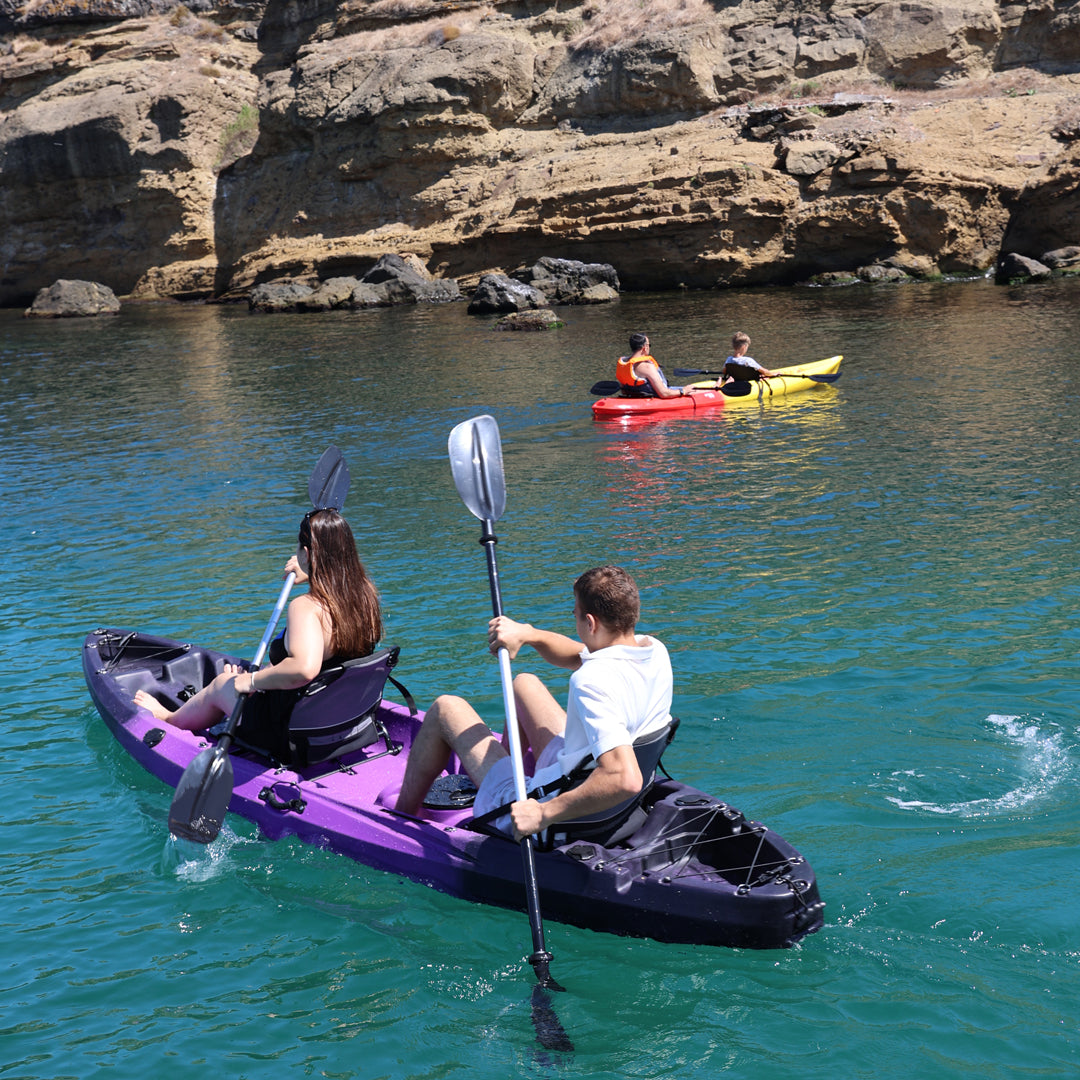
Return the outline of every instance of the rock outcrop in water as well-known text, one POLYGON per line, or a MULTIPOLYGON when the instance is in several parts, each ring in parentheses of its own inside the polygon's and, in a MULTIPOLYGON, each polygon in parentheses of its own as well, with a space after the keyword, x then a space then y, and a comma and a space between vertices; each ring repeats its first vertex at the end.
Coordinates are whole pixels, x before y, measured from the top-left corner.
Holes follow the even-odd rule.
POLYGON ((32 304, 24 313, 27 318, 68 318, 118 314, 120 310, 119 300, 109 287, 96 282, 60 279, 47 288, 39 290, 32 304))
POLYGON ((0 0, 0 214, 0 303, 22 304, 57 277, 102 280, 123 296, 245 297, 256 284, 286 279, 311 286, 344 276, 361 279, 387 250, 415 256, 438 277, 458 278, 468 290, 487 272, 511 271, 547 256, 613 264, 624 289, 702 287, 803 280, 819 274, 984 274, 1009 252, 1035 258, 1080 242, 1080 0, 911 0, 841 0, 810 5, 794 0, 472 3, 464 0, 280 0, 172 6, 169 0, 0 0))

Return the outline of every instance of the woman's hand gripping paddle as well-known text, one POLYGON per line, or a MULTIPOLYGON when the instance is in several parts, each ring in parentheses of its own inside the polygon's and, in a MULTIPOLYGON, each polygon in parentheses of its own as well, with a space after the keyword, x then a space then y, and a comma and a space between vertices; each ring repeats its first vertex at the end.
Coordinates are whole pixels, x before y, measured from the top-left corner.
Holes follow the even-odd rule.
MULTIPOLYGON (((215 745, 207 747, 196 756, 181 776, 169 812, 169 829, 172 834, 203 844, 211 843, 218 836, 233 790, 233 768, 229 751, 242 711, 244 699, 241 695, 237 700, 225 730, 215 745)), ((351 478, 346 462, 337 446, 330 446, 321 457, 310 477, 308 492, 314 509, 342 509, 351 478)), ((291 572, 286 578, 253 660, 251 670, 259 668, 295 580, 295 575, 291 572)))
MULTIPOLYGON (((483 415, 457 425, 450 434, 448 448, 455 485, 465 505, 482 523, 480 542, 485 547, 493 613, 497 618, 503 614, 496 559, 494 525, 505 509, 505 489, 501 445, 497 423, 491 416, 483 415)), ((528 836, 521 841, 526 898, 534 951, 529 959, 541 988, 559 991, 565 990, 550 974, 549 965, 552 957, 545 946, 533 847, 528 836)), ((507 733, 509 738, 514 776, 516 798, 520 801, 527 798, 519 730, 512 684, 509 652, 501 647, 498 652, 507 733)), ((538 1032, 542 1044, 548 1049, 572 1050, 573 1046, 546 1002, 539 1002, 534 992, 533 1010, 538 1032)))

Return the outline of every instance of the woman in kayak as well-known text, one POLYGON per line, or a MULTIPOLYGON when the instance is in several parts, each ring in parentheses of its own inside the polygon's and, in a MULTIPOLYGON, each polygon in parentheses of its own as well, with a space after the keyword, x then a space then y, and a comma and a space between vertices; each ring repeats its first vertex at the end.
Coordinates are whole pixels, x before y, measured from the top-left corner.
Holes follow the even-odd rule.
POLYGON ((187 730, 203 730, 231 713, 239 697, 246 698, 237 734, 245 741, 287 757, 288 718, 303 689, 330 661, 339 662, 371 654, 383 633, 378 593, 358 557, 354 538, 347 521, 334 509, 322 509, 309 512, 300 523, 297 551, 286 563, 285 574, 295 573, 297 582, 309 582, 309 593, 296 596, 289 604, 285 632, 271 643, 268 654, 270 665, 251 673, 232 664, 174 712, 143 690, 135 694, 136 704, 149 710, 157 719, 187 730))
POLYGON ((616 374, 622 396, 635 397, 652 397, 664 399, 678 397, 693 392, 693 388, 669 386, 666 377, 655 358, 649 353, 650 343, 646 334, 634 332, 629 339, 630 355, 617 358, 616 374))

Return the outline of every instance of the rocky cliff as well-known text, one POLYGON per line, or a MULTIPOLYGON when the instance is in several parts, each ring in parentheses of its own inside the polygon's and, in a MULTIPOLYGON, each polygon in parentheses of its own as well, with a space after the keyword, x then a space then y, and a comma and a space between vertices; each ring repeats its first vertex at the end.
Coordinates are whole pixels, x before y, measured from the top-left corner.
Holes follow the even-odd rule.
POLYGON ((796 280, 877 263, 921 274, 982 274, 1007 250, 1031 256, 1080 241, 1080 0, 820 0, 547 0, 477 4, 462 0, 268 0, 246 6, 159 0, 0 0, 0 303, 22 304, 59 277, 99 280, 122 296, 198 298, 238 296, 260 282, 364 273, 386 251, 415 254, 436 274, 474 281, 482 273, 554 256, 614 264, 624 288, 703 287, 796 280))

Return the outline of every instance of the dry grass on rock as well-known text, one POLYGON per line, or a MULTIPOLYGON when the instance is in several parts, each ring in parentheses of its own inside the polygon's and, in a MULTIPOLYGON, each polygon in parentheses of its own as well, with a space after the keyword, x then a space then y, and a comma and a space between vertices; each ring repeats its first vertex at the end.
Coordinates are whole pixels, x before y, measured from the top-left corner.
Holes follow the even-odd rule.
POLYGON ((576 50, 590 52, 602 52, 613 48, 629 46, 669 30, 695 25, 708 24, 715 20, 715 8, 704 0, 590 0, 583 7, 583 26, 569 37, 569 44, 576 50))
POLYGON ((371 52, 427 46, 436 47, 475 31, 479 25, 494 14, 494 8, 483 6, 455 11, 450 18, 446 14, 421 17, 431 4, 418 5, 409 0, 379 0, 365 9, 367 17, 376 16, 403 21, 373 29, 352 32, 337 40, 348 41, 349 50, 371 52))

